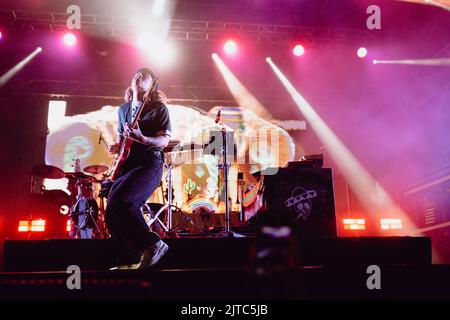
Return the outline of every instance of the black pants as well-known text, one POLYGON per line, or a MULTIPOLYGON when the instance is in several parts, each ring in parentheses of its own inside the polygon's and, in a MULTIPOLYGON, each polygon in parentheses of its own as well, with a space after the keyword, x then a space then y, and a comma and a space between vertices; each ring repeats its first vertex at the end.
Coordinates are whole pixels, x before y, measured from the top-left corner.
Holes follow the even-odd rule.
POLYGON ((144 249, 159 241, 160 237, 155 233, 151 232, 142 214, 141 209, 150 196, 159 185, 162 177, 163 167, 163 162, 162 157, 155 154, 149 160, 144 163, 138 163, 126 160, 124 172, 113 184, 110 191, 105 216, 106 223, 117 251, 117 264, 129 264, 139 262, 144 249))

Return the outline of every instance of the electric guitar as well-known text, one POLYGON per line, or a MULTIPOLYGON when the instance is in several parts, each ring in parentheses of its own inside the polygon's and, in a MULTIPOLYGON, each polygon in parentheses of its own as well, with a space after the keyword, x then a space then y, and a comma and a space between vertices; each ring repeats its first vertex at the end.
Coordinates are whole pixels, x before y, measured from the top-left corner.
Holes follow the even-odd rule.
MULTIPOLYGON (((111 168, 106 176, 113 181, 117 179, 120 175, 123 169, 124 164, 130 153, 131 147, 134 141, 131 139, 126 138, 122 138, 120 144, 119 148, 119 152, 111 168)), ((130 127, 133 129, 137 128, 141 113, 148 100, 144 98, 144 102, 141 103, 138 108, 135 116, 132 122, 130 127)))

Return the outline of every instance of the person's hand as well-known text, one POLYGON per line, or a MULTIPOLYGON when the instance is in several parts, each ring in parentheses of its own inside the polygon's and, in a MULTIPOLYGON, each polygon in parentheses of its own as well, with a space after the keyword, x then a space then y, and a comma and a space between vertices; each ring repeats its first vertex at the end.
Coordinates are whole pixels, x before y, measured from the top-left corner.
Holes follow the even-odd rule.
POLYGON ((138 81, 140 81, 142 77, 143 76, 139 73, 137 73, 133 78, 131 83, 131 87, 133 91, 134 92, 138 92, 139 90, 138 85, 138 81))
POLYGON ((120 145, 119 143, 115 143, 115 144, 109 146, 108 151, 109 153, 115 155, 113 154, 118 154, 120 149, 120 145))
POLYGON ((126 123, 123 134, 124 137, 135 141, 141 143, 144 139, 144 137, 139 127, 132 129, 128 123, 126 123))

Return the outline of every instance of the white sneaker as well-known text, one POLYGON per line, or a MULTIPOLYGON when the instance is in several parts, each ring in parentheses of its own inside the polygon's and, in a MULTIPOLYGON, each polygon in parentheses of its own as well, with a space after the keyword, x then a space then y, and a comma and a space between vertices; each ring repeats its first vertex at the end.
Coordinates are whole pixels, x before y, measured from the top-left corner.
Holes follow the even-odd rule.
POLYGON ((169 246, 161 240, 158 241, 158 242, 146 249, 145 249, 141 259, 141 261, 137 269, 147 269, 156 264, 161 258, 168 250, 169 246))

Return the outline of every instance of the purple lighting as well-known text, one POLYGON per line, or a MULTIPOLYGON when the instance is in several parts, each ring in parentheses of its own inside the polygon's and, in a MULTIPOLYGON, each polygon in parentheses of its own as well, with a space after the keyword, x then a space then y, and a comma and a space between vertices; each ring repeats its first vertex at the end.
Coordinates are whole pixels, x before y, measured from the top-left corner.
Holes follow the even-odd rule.
POLYGON ((224 45, 224 50, 227 54, 232 55, 236 53, 237 51, 237 45, 235 41, 233 40, 228 40, 224 45))
POLYGON ((66 33, 63 38, 63 41, 65 45, 71 47, 75 45, 76 41, 76 36, 72 33, 66 33))
POLYGON ((366 57, 366 56, 368 52, 366 48, 362 47, 360 48, 359 48, 357 52, 357 56, 360 58, 362 58, 366 57))
POLYGON ((293 54, 296 56, 301 56, 303 55, 305 51, 303 46, 301 44, 297 44, 293 49, 293 54))

